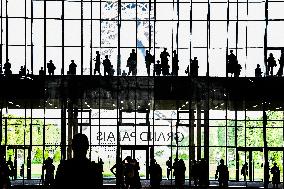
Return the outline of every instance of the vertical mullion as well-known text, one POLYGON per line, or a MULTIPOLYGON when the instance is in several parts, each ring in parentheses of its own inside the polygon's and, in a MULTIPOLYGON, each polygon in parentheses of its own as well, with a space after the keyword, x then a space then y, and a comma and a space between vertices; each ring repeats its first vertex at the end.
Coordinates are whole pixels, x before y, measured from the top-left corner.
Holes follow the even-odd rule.
POLYGON ((83 33, 84 35, 83 30, 84 32, 83 27, 83 18, 84 20, 83 15, 83 0, 81 0, 80 4, 81 8, 81 16, 80 20, 81 24, 81 44, 80 48, 81 52, 81 61, 80 59, 81 63, 81 75, 83 75, 83 70, 84 72, 83 65, 84 65, 83 62, 84 58, 83 60, 83 33))
POLYGON ((65 4, 64 1, 66 0, 62 0, 62 10, 61 8, 62 12, 61 18, 62 20, 62 34, 61 32, 62 40, 61 38, 62 42, 61 40, 62 44, 62 50, 61 48, 62 55, 61 60, 62 62, 61 75, 64 75, 64 67, 65 53, 64 49, 65 43, 64 36, 65 26, 64 22, 65 18, 64 13, 65 15, 65 7, 64 9, 65 4))
POLYGON ((90 39, 90 74, 91 76, 93 71, 92 62, 92 55, 93 57, 92 52, 92 48, 93 36, 92 32, 93 26, 93 0, 91 0, 91 17, 90 21, 91 19, 90 29, 91 27, 90 36, 91 34, 90 39))
MULTIPOLYGON (((192 18, 192 5, 193 7, 192 1, 194 0, 191 0, 190 3, 190 39, 189 37, 190 41, 189 40, 190 44, 190 47, 189 45, 190 51, 190 62, 192 58, 192 30, 193 28, 192 23, 193 25, 192 18)), ((189 73, 188 74, 189 76, 189 73)))
POLYGON ((228 77, 228 69, 227 65, 228 61, 229 42, 228 35, 229 37, 229 12, 230 0, 227 0, 227 28, 226 43, 226 77, 228 77))
POLYGON ((30 32, 31 42, 30 40, 31 44, 31 61, 30 59, 31 63, 31 69, 30 67, 31 71, 31 74, 34 74, 33 65, 33 0, 31 0, 31 34, 30 32))
POLYGON ((246 48, 245 46, 246 50, 246 54, 245 69, 245 77, 246 75, 246 70, 248 69, 246 69, 248 57, 248 0, 247 0, 246 5, 246 14, 247 18, 246 25, 246 29, 245 33, 246 31, 245 42, 246 48))
POLYGON ((210 41, 210 19, 211 21, 210 14, 210 0, 208 0, 208 5, 207 20, 207 49, 206 47, 207 51, 207 67, 206 76, 209 77, 209 69, 210 71, 209 66, 209 57, 210 41))
POLYGON ((9 36, 8 23, 9 22, 8 15, 8 0, 6 0, 6 5, 5 10, 6 8, 5 12, 6 10, 6 31, 5 29, 6 35, 6 61, 7 63, 9 58, 7 57, 9 56, 8 51, 8 47, 9 43, 8 40, 9 36))
POLYGON ((44 71, 46 74, 46 63, 47 51, 46 47, 47 43, 46 40, 47 42, 46 29, 47 29, 46 22, 46 1, 48 0, 44 0, 44 71))
POLYGON ((27 68, 26 66, 27 62, 27 7, 26 3, 27 5, 27 0, 25 0, 25 13, 24 24, 25 30, 24 32, 25 38, 24 42, 25 40, 25 47, 24 52, 25 56, 24 58, 25 72, 27 68))
POLYGON ((118 47, 117 67, 117 76, 119 75, 120 69, 121 56, 120 52, 121 54, 120 49, 120 37, 121 21, 121 0, 118 0, 118 18, 117 22, 118 26, 118 45, 117 49, 118 47))
POLYGON ((1 0, 0 5, 0 15, 1 19, 0 24, 0 36, 1 40, 0 44, 1 42, 0 47, 1 45, 0 50, 0 74, 2 74, 2 70, 3 60, 2 61, 3 53, 3 48, 2 50, 3 46, 3 12, 2 7, 3 5, 2 0, 1 0))

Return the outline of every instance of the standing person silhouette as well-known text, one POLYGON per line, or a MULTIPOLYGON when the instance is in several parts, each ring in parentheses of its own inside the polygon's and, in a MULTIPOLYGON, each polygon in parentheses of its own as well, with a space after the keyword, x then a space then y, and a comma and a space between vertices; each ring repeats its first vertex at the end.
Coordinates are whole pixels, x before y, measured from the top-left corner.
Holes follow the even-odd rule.
POLYGON ((166 161, 167 171, 167 179, 169 180, 171 175, 172 167, 172 157, 168 157, 170 158, 166 161))
POLYGON ((220 165, 217 166, 217 168, 215 176, 216 180, 218 178, 219 183, 219 187, 225 187, 225 189, 228 185, 229 174, 228 173, 228 167, 224 164, 224 160, 222 158, 220 161, 220 165))
POLYGON ((93 167, 91 162, 86 156, 89 146, 89 142, 87 136, 83 134, 79 133, 74 135, 72 142, 71 147, 73 151, 73 158, 72 158, 68 160, 62 160, 58 167, 56 174, 55 183, 55 188, 59 189, 66 188, 81 188, 83 189, 96 188, 97 182, 95 174, 92 174, 95 172, 94 167, 93 167))
POLYGON ((272 175, 272 180, 273 188, 278 188, 278 184, 280 183, 280 170, 278 166, 277 167, 277 163, 274 163, 274 165, 271 169, 271 173, 273 176, 272 175))
POLYGON ((246 181, 246 176, 248 176, 248 164, 246 161, 242 167, 241 172, 241 173, 244 177, 244 181, 246 181))

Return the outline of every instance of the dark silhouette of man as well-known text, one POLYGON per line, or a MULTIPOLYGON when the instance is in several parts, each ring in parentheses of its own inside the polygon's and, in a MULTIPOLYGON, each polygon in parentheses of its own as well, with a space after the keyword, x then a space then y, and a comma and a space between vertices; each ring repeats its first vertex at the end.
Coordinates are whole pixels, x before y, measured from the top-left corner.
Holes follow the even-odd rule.
POLYGON ((104 76, 109 75, 111 75, 111 71, 112 67, 111 63, 108 57, 108 55, 105 55, 105 60, 104 58, 102 65, 103 63, 104 69, 104 76))
POLYGON ((179 62, 178 57, 178 53, 177 55, 176 50, 173 51, 172 64, 172 75, 174 76, 178 76, 179 65, 178 64, 179 62))
POLYGON ((278 188, 278 184, 280 183, 280 170, 278 166, 277 167, 277 163, 274 163, 274 165, 271 169, 271 173, 273 176, 272 175, 272 180, 273 188, 278 188))
POLYGON ((159 60, 157 60, 156 64, 154 66, 154 71, 157 76, 160 76, 161 72, 161 65, 159 60))
POLYGON ((55 166, 53 164, 53 158, 52 160, 49 156, 44 162, 43 166, 43 170, 47 171, 46 172, 45 174, 44 185, 48 186, 49 185, 53 186, 54 184, 54 176, 55 166))
POLYGON ((26 66, 21 66, 19 73, 20 76, 25 76, 26 74, 26 66))
POLYGON ((248 164, 246 161, 242 167, 241 171, 241 175, 245 176, 244 177, 244 181, 246 181, 246 177, 248 176, 248 164))
POLYGON ((284 52, 282 49, 280 59, 278 60, 279 62, 279 69, 277 73, 277 77, 278 76, 280 77, 284 75, 283 74, 284 60, 284 52))
POLYGON ((227 68, 226 70, 228 75, 230 73, 234 75, 234 77, 239 77, 240 73, 240 72, 242 68, 240 64, 238 64, 238 61, 236 55, 233 54, 233 50, 230 50, 230 54, 227 57, 227 68))
POLYGON ((190 75, 194 77, 198 76, 198 68, 199 68, 197 56, 196 58, 195 56, 193 60, 191 60, 190 67, 190 75))
POLYGON ((255 77, 262 77, 262 72, 259 64, 257 64, 257 68, 255 70, 255 77))
POLYGON ((48 74, 50 75, 54 75, 54 70, 56 69, 55 65, 54 65, 52 60, 50 60, 49 63, 47 63, 48 74))
POLYGON ((99 51, 96 51, 95 67, 94 71, 94 74, 95 76, 98 71, 99 75, 101 74, 100 71, 100 63, 101 65, 100 59, 100 55, 99 51))
POLYGON ((168 61, 168 57, 170 57, 169 53, 167 52, 167 48, 164 48, 164 52, 163 50, 160 55, 161 61, 161 62, 162 73, 164 76, 169 74, 169 68, 168 61))
POLYGON ((268 67, 267 74, 271 74, 269 75, 273 76, 273 68, 277 66, 276 63, 275 59, 272 53, 270 53, 268 59, 267 58, 267 63, 268 67))
POLYGON ((116 186, 120 189, 124 189, 125 185, 124 184, 124 163, 120 157, 118 160, 118 162, 109 170, 115 175, 116 179, 116 186), (114 171, 115 168, 115 173, 114 171))
POLYGON ((167 171, 167 179, 170 179, 172 168, 172 157, 168 157, 170 158, 166 161, 167 171))
POLYGON ((228 181, 229 177, 228 168, 225 164, 224 166, 224 161, 222 158, 220 161, 220 165, 217 166, 216 174, 215 175, 215 179, 219 178, 218 179, 219 183, 219 187, 224 187, 224 188, 228 186, 228 181))
POLYGON ((150 184, 152 189, 160 189, 160 183, 162 180, 162 169, 159 164, 158 165, 155 159, 153 159, 152 161, 151 159, 150 172, 150 184))
POLYGON ((10 188, 11 184, 9 176, 9 168, 5 160, 4 153, 5 153, 1 145, 0 147, 0 188, 3 189, 10 188))
POLYGON ((133 50, 132 48, 132 52, 131 52, 129 57, 127 61, 127 66, 129 69, 128 75, 132 74, 132 76, 135 76, 137 73, 137 55, 134 48, 133 50))
POLYGON ((149 53, 149 50, 146 50, 145 61, 146 66, 147 70, 147 75, 150 76, 150 69, 151 63, 154 63, 154 56, 149 53))
POLYGON ((9 169, 9 176, 12 177, 12 180, 16 179, 15 178, 15 169, 14 164, 11 158, 11 155, 10 155, 7 162, 6 163, 9 169))
POLYGON ((75 64, 74 60, 71 60, 71 62, 69 66, 69 74, 72 75, 76 75, 76 69, 77 65, 75 64))
POLYGON ((4 70, 4 74, 7 75, 11 75, 12 74, 11 67, 11 62, 10 64, 9 59, 6 60, 8 61, 4 64, 3 68, 4 70))
POLYGON ((95 173, 94 167, 93 167, 91 162, 86 156, 89 146, 89 142, 87 136, 84 134, 79 133, 74 135, 71 146, 73 151, 73 158, 68 160, 62 160, 57 169, 55 183, 55 188, 61 189, 64 188, 82 188, 87 189, 96 188, 97 183, 95 173))
POLYGON ((43 69, 43 67, 41 67, 41 69, 39 71, 39 75, 41 76, 45 75, 45 73, 43 69))

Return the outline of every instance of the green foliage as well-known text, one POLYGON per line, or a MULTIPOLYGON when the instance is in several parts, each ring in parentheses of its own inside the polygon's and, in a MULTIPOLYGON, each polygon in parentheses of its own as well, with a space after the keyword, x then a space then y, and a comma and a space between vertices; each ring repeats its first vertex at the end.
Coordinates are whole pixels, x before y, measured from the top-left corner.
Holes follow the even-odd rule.
MULTIPOLYGON (((15 115, 7 114, 7 145, 42 145, 44 136, 46 144, 60 144, 60 127, 53 124, 46 123, 45 130, 45 137, 43 134, 44 124, 43 120, 37 119, 32 119, 32 120, 28 118, 24 119, 23 117, 16 117, 15 115), (30 135, 32 131, 32 141, 29 140, 31 139, 30 135), (31 125, 32 122, 32 127, 31 125)), ((40 146, 33 146, 32 151, 32 163, 42 163, 43 157, 43 148, 40 146)), ((55 161, 59 161, 58 153, 54 147, 48 147, 54 149, 55 155, 56 157, 55 161)), ((13 150, 8 150, 7 155, 15 156, 13 150)), ((44 158, 46 159, 50 155, 48 151, 45 151, 44 158)), ((23 157, 23 151, 18 151, 18 155, 23 157)), ((5 142, 3 137, 2 145, 5 142)), ((3 134, 5 128, 3 126, 3 134)), ((59 158, 60 156, 60 150, 59 152, 59 158)), ((2 124, 5 125, 5 123, 2 124)))

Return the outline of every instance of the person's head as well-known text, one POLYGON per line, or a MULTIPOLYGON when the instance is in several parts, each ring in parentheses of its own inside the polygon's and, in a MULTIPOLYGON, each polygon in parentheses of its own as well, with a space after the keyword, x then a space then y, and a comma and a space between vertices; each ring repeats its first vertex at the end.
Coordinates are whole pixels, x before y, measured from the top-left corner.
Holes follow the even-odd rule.
POLYGON ((43 67, 41 67, 41 70, 43 70, 43 67))
POLYGON ((168 50, 166 49, 168 48, 164 48, 164 51, 168 50))
POLYGON ((197 57, 194 57, 194 60, 197 60, 197 57))
POLYGON ((258 69, 260 66, 258 63, 257 65, 258 69))
POLYGON ((85 158, 87 153, 87 151, 89 147, 89 143, 88 139, 86 135, 81 133, 77 133, 79 134, 75 134, 73 137, 71 146, 74 154, 74 158, 85 158))
POLYGON ((274 166, 277 166, 277 163, 275 161, 274 166))
POLYGON ((272 52, 271 54, 270 52, 269 56, 273 56, 272 52))
POLYGON ((224 165, 224 160, 222 158, 220 161, 220 164, 224 165))
POLYGON ((52 60, 49 60, 50 63, 52 63, 52 60))
POLYGON ((230 50, 230 53, 233 53, 233 50, 230 50))
POLYGON ((71 60, 71 63, 74 63, 74 60, 71 60))
POLYGON ((146 53, 149 53, 149 50, 146 50, 146 53))
POLYGON ((96 54, 99 54, 99 51, 96 51, 96 54))
POLYGON ((135 52, 135 49, 132 49, 132 52, 135 52))
POLYGON ((105 55, 105 58, 108 58, 108 55, 105 55))

